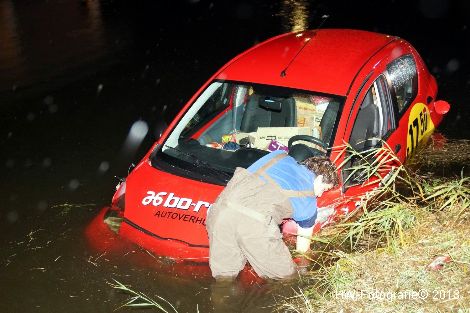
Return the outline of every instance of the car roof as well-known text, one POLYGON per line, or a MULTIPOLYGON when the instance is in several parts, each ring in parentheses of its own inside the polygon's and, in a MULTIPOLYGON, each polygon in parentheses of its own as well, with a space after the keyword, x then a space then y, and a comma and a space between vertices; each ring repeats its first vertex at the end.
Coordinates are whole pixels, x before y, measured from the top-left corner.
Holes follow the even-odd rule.
POLYGON ((308 90, 344 96, 347 95, 351 84, 363 65, 377 52, 390 42, 394 41, 397 37, 360 30, 338 29, 322 29, 320 30, 309 30, 301 32, 284 34, 270 39, 242 53, 227 64, 217 76, 218 79, 250 82, 308 90), (280 74, 285 69, 285 76, 280 74))

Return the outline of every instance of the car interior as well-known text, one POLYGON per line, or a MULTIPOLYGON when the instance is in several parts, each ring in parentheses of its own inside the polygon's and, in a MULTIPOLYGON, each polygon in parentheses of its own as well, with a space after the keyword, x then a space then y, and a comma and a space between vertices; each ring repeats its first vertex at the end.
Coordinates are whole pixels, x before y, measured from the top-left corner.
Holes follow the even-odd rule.
MULTIPOLYGON (((196 159, 214 168, 228 172, 233 172, 236 167, 248 167, 257 160, 271 151, 282 149, 291 154, 296 160, 301 161, 307 157, 327 153, 327 149, 332 144, 334 128, 340 108, 341 98, 318 95, 272 86, 245 85, 223 83, 205 99, 199 109, 187 113, 188 117, 183 117, 180 123, 184 124, 175 135, 171 134, 163 150, 171 148, 168 152, 192 162, 196 159), (295 136, 303 140, 295 140, 296 149, 290 149, 289 140, 295 136)), ((199 105, 197 101, 193 106, 199 105)))

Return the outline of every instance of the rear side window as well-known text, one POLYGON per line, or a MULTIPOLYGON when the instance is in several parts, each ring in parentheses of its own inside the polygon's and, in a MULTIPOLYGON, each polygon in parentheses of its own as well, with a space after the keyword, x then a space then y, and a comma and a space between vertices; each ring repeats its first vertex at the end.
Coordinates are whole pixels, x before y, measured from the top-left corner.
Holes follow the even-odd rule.
POLYGON ((391 83, 393 96, 396 100, 399 113, 405 111, 417 94, 417 78, 416 63, 411 55, 407 55, 394 60, 387 68, 387 73, 391 83))

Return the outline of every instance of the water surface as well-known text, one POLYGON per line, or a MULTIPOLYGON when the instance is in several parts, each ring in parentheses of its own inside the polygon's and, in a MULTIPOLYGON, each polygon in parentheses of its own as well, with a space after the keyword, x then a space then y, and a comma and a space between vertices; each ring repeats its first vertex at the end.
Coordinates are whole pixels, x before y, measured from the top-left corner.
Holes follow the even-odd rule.
MULTIPOLYGON (((138 161, 165 126, 189 98, 212 73, 232 57, 258 42, 287 31, 316 27, 324 14, 331 14, 324 27, 346 27, 379 31, 403 37, 414 44, 438 79, 440 98, 448 100, 454 106, 439 131, 449 138, 470 138, 467 122, 470 84, 468 50, 461 42, 469 39, 464 13, 466 4, 448 4, 437 10, 418 5, 402 11, 403 1, 393 1, 387 4, 344 6, 329 2, 285 1, 224 2, 182 1, 162 4, 158 1, 128 2, 124 1, 72 0, 26 1, 0 0, 0 197, 0 226, 2 230, 0 257, 0 312, 110 312, 125 302, 127 296, 108 285, 115 279, 153 297, 165 297, 182 312, 211 312, 215 306, 219 312, 271 312, 274 304, 297 288, 298 282, 259 284, 244 289, 237 285, 215 286, 210 278, 180 275, 172 265, 130 244, 125 244, 120 251, 100 251, 90 246, 86 236, 86 228, 103 206, 109 203, 117 181, 113 176, 125 176, 129 165, 138 161), (140 146, 130 151, 122 149, 130 127, 138 120, 146 121, 150 131, 140 146)), ((452 172, 468 162, 468 158, 453 165, 452 172)), ((449 150, 445 153, 457 155, 457 151, 449 150)))

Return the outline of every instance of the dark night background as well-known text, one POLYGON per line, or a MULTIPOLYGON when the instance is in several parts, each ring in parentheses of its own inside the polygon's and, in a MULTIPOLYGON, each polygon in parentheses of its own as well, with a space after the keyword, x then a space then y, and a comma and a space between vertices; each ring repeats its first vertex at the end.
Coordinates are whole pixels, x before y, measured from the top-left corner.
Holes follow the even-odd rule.
POLYGON ((464 0, 378 1, 235 1, 80 0, 0 0, 0 200, 1 251, 0 256, 0 312, 30 311, 32 307, 42 312, 74 311, 76 304, 84 311, 107 311, 118 306, 119 299, 110 300, 102 281, 113 274, 127 276, 125 268, 113 273, 113 266, 101 268, 99 272, 85 260, 94 254, 87 250, 82 230, 100 208, 109 203, 116 183, 114 176, 125 176, 130 163, 138 161, 165 126, 199 87, 222 65, 240 52, 272 36, 293 30, 295 26, 316 28, 323 14, 330 15, 323 28, 354 28, 385 33, 405 38, 418 50, 438 82, 440 99, 446 100, 453 106, 438 131, 450 138, 469 139, 470 61, 470 2, 464 0), (133 150, 124 150, 123 145, 132 123, 141 119, 149 125, 149 131, 141 146, 133 150), (28 240, 43 243, 38 250, 29 249, 28 240), (58 283, 58 277, 66 279, 69 284, 58 283), (65 204, 76 204, 79 208, 71 209, 65 204), (20 296, 25 292, 29 295, 26 299, 20 296))

